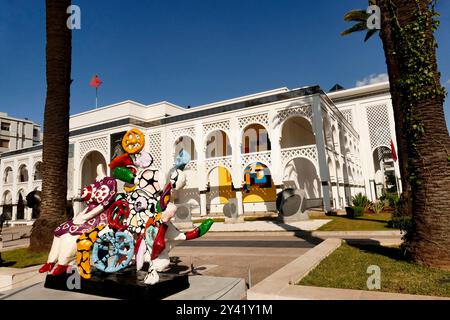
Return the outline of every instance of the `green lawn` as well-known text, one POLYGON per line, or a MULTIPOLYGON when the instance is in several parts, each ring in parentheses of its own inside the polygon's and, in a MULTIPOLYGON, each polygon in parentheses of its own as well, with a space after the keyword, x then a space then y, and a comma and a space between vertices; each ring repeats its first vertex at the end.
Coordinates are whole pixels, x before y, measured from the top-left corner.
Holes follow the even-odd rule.
POLYGON ((43 264, 45 263, 47 259, 48 253, 35 253, 31 252, 26 248, 18 249, 10 251, 2 252, 1 256, 3 260, 3 264, 2 267, 23 268, 43 264))
POLYGON ((323 261, 306 277, 300 281, 300 285, 349 289, 367 290, 366 282, 370 274, 367 274, 367 268, 372 265, 376 265, 380 267, 381 271, 381 291, 398 293, 411 294, 441 296, 450 297, 450 271, 444 271, 425 267, 410 263, 405 261, 399 248, 370 245, 351 246, 345 243, 323 261))
POLYGON ((317 230, 320 231, 383 231, 394 230, 386 226, 387 222, 392 219, 392 213, 387 213, 373 214, 365 214, 364 216, 358 217, 354 219, 347 218, 346 216, 331 216, 321 217, 317 219, 329 219, 333 220, 317 230))

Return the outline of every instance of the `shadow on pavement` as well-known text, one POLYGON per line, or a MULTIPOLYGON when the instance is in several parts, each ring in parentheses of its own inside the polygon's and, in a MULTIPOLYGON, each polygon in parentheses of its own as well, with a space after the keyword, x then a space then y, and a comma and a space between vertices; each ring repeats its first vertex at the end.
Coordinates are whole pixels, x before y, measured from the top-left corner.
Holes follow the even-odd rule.
POLYGON ((287 231, 292 232, 293 232, 296 237, 304 240, 312 244, 317 245, 324 241, 323 239, 313 236, 311 231, 306 231, 285 223, 282 223, 278 221, 270 221, 273 223, 281 227, 287 231))

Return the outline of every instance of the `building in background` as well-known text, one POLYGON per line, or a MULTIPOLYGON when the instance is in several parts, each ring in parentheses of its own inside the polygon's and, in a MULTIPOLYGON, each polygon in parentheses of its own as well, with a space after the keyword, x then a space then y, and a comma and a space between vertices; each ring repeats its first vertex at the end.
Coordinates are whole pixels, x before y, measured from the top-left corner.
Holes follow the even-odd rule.
MULTIPOLYGON (((154 168, 167 172, 173 165, 177 154, 182 150, 190 152, 192 160, 186 168, 187 186, 175 193, 175 203, 180 207, 187 207, 193 215, 222 215, 229 203, 235 203, 239 215, 276 211, 276 194, 287 188, 301 189, 306 196, 305 208, 342 209, 349 204, 356 193, 363 192, 372 200, 378 199, 387 189, 394 192, 400 178, 398 166, 390 153, 391 140, 396 147, 395 129, 388 82, 346 90, 340 87, 327 94, 318 86, 295 89, 282 88, 192 108, 184 108, 165 101, 147 106, 131 100, 74 115, 70 120, 70 144, 68 178, 68 198, 77 198, 81 188, 95 181, 97 165, 102 164, 106 172, 110 173, 107 164, 121 152, 120 142, 125 132, 134 127, 140 129, 146 136, 145 150, 151 153, 154 159, 154 168)), ((24 206, 25 195, 41 188, 42 145, 3 153, 0 157, 0 210, 8 213, 15 224, 33 223, 33 212, 24 206)))
POLYGON ((41 144, 41 126, 27 119, 21 119, 10 117, 7 113, 0 112, 0 154, 5 152, 32 147, 41 144))

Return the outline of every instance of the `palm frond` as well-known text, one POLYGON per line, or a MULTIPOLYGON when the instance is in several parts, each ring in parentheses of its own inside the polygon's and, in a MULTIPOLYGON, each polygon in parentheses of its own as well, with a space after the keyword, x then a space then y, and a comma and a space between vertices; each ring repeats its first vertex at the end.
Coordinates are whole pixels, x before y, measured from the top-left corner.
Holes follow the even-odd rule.
POLYGON ((368 20, 369 16, 369 14, 364 10, 355 10, 348 12, 344 17, 344 21, 348 22, 355 21, 361 22, 365 22, 368 20))
POLYGON ((375 34, 380 30, 375 29, 371 29, 370 31, 369 29, 364 40, 364 42, 366 42, 375 34))
POLYGON ((359 22, 350 28, 342 32, 341 35, 344 36, 357 32, 363 31, 367 30, 367 23, 365 22, 359 22))

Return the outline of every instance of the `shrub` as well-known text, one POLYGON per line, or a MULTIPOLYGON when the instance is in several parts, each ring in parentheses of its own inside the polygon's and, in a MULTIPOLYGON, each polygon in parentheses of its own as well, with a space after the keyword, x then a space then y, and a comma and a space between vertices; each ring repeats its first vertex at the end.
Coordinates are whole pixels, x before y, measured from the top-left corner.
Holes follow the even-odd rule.
POLYGON ((352 198, 352 202, 354 207, 358 207, 367 208, 370 204, 370 202, 366 196, 361 193, 359 193, 352 198))
POLYGON ((397 205, 398 205, 399 199, 399 197, 397 193, 385 193, 381 198, 380 196, 380 201, 386 201, 387 204, 388 202, 389 207, 390 207, 395 210, 397 205))
POLYGON ((410 217, 404 216, 400 216, 398 217, 394 217, 392 220, 388 221, 387 226, 388 228, 399 229, 403 231, 407 232, 411 229, 412 223, 412 221, 410 217))
POLYGON ((376 201, 378 202, 374 202, 371 206, 371 208, 374 212, 374 213, 378 214, 382 212, 383 211, 385 207, 385 203, 382 201, 376 201))
POLYGON ((354 213, 354 217, 358 217, 363 216, 365 208, 363 207, 355 206, 353 207, 354 213))

